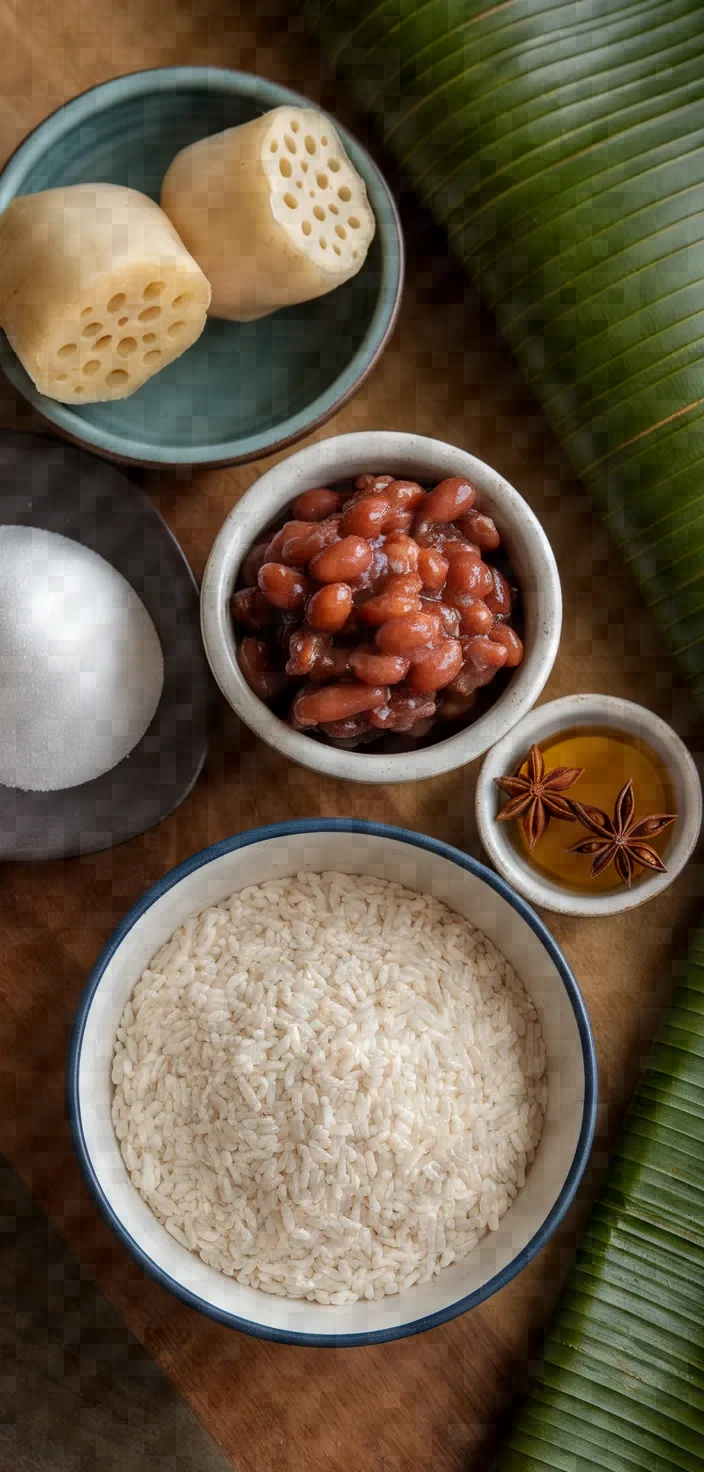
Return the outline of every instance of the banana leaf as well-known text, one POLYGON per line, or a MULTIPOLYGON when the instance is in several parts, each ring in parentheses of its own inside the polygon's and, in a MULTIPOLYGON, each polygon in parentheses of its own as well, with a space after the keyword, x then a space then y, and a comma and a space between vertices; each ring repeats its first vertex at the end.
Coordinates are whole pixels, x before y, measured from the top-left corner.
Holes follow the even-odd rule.
POLYGON ((376 117, 386 143, 475 280, 566 451, 599 507, 701 703, 704 699, 704 10, 701 0, 303 0, 303 11, 360 104, 376 117))
POLYGON ((544 1349, 543 1364, 495 1465, 502 1472, 542 1472, 549 1467, 571 1472, 700 1472, 704 1465, 704 931, 700 931, 693 942, 686 976, 678 987, 659 1038, 637 1088, 621 1138, 613 1154, 605 1184, 592 1214, 544 1349))

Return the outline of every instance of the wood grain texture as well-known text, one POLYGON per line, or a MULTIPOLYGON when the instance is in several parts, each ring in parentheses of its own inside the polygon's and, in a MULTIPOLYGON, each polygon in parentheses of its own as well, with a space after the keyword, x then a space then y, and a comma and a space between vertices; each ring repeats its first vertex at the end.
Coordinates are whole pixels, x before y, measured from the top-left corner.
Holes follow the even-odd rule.
MULTIPOLYGON (((607 922, 547 917, 583 985, 595 1028, 602 1087, 599 1141, 576 1209, 543 1252, 519 1278, 477 1311, 424 1336, 377 1348, 330 1351, 273 1346, 222 1329, 179 1304, 142 1276, 95 1213, 72 1156, 63 1110, 63 1068, 70 1021, 87 971, 115 923, 151 882, 196 849, 255 824, 314 814, 372 816, 444 838, 480 857, 472 806, 478 763, 428 783, 382 788, 347 785, 300 770, 259 745, 221 704, 206 772, 180 810, 153 832, 111 853, 38 867, 6 866, 0 873, 0 1145, 109 1295, 240 1472, 420 1472, 484 1472, 496 1430, 534 1355, 614 1134, 671 987, 673 958, 684 954, 703 874, 696 864, 649 907, 607 922)), ((410 267, 404 309, 392 344, 361 394, 322 433, 393 427, 435 435, 463 446, 496 466, 523 494, 543 521, 558 556, 566 598, 562 651, 543 699, 590 689, 626 696, 653 707, 696 746, 696 711, 621 564, 492 326, 425 220, 405 201, 410 267)), ((318 97, 349 122, 350 114, 294 21, 258 0, 132 0, 112 6, 69 0, 63 9, 40 0, 16 7, 0 0, 0 153, 4 158, 49 109, 100 80, 152 65, 195 62, 254 69, 318 97)), ((215 534, 232 505, 264 465, 190 475, 145 475, 144 482, 200 576, 215 534)), ((39 427, 7 387, 0 394, 0 424, 15 428, 39 427)))

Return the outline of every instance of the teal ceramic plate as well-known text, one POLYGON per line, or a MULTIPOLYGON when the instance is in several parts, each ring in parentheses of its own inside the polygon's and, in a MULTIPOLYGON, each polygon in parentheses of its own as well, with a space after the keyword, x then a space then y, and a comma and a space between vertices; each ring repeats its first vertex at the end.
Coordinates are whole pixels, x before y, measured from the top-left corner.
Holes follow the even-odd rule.
MULTIPOLYGON (((325 421, 356 391, 377 360, 393 328, 403 285, 403 245, 397 213, 387 185, 366 151, 335 123, 353 162, 365 180, 378 231, 359 276, 323 298, 244 324, 210 320, 197 344, 128 399, 74 409, 39 394, 1 333, 0 365, 16 389, 63 435, 98 454, 128 462, 152 465, 212 465, 241 463, 283 449, 325 421)), ((145 71, 118 78, 77 97, 47 118, 19 147, 0 176, 0 212, 13 197, 55 187, 92 181, 126 184, 158 200, 162 178, 175 154, 192 141, 241 123, 282 104, 312 105, 300 95, 266 80, 231 70, 183 67, 145 71)))

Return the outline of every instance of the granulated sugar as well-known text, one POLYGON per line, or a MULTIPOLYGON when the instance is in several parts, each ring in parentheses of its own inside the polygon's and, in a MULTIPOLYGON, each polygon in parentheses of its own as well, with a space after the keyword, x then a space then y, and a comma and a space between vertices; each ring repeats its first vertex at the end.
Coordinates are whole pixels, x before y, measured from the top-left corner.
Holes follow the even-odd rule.
POLYGON ((143 973, 121 1018, 113 1062, 113 1122, 132 1181, 172 1237, 226 1275, 274 1294, 332 1304, 384 1297, 423 1282, 472 1251, 487 1230, 495 1230, 523 1184, 540 1137, 546 1104, 545 1051, 536 1011, 520 980, 500 952, 472 925, 434 899, 381 879, 312 872, 248 888, 183 924, 143 973))
POLYGON ((157 710, 163 684, 163 659, 157 632, 141 600, 120 573, 92 550, 59 534, 26 526, 0 526, 0 784, 27 790, 46 791, 79 786, 113 767, 139 743, 157 710))

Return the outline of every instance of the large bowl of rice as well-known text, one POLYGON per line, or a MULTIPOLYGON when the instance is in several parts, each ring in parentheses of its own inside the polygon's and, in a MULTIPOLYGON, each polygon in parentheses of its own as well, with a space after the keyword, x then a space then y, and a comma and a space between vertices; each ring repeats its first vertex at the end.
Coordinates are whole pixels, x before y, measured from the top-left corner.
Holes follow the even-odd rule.
POLYGON ((158 881, 129 912, 105 946, 85 986, 74 1024, 67 1071, 68 1112, 78 1159, 97 1204, 120 1240, 147 1272, 184 1302, 229 1326, 272 1340, 326 1346, 367 1344, 422 1332, 472 1308, 508 1283, 544 1245, 574 1198, 592 1146, 598 1075, 589 1017, 575 977, 544 923, 505 881, 455 848, 407 830, 351 820, 322 818, 288 822, 243 833, 194 855, 158 881))

